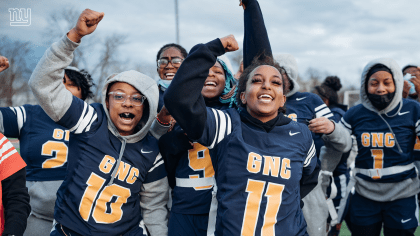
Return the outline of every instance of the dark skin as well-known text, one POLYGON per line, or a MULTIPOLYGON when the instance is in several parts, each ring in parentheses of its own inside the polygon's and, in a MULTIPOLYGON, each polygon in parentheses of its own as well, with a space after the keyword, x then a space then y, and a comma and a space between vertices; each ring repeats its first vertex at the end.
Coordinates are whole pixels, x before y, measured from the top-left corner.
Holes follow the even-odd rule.
POLYGON ((209 69, 209 74, 205 82, 201 93, 206 100, 212 100, 219 97, 222 93, 224 89, 226 79, 224 70, 222 66, 219 62, 216 62, 214 66, 213 67, 209 69))
POLYGON ((157 70, 158 73, 160 78, 164 80, 172 80, 176 73, 179 68, 172 65, 171 61, 173 58, 177 58, 184 59, 184 58, 181 53, 177 48, 172 47, 167 49, 160 55, 160 59, 165 58, 163 59, 168 59, 169 61, 167 65, 163 67, 158 67, 157 70))
POLYGON ((9 62, 7 58, 3 56, 0 56, 0 72, 1 72, 7 69, 8 67, 9 69, 9 62))

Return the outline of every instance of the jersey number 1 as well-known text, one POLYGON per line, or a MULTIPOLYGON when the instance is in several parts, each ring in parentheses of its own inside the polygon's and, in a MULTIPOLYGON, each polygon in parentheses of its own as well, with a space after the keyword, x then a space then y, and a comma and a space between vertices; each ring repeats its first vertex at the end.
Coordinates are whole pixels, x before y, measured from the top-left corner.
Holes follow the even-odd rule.
MULTIPOLYGON (((246 236, 251 236, 255 235, 256 227, 260 210, 260 206, 262 198, 266 183, 265 181, 261 181, 249 179, 248 180, 246 191, 248 194, 247 202, 245 208, 244 217, 242 226, 241 235, 246 236)), ((266 191, 264 195, 267 199, 266 209, 263 220, 264 220, 263 225, 261 231, 261 236, 275 236, 275 225, 278 212, 281 205, 282 199, 282 194, 284 189, 284 185, 269 182, 266 191)))

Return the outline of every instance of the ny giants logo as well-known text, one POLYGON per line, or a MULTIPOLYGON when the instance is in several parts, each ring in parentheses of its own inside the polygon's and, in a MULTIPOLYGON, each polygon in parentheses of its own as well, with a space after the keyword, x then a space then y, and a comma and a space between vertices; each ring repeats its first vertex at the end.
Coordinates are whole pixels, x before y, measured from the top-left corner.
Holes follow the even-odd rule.
POLYGON ((30 26, 31 24, 31 9, 29 8, 9 8, 10 16, 10 26, 30 26))

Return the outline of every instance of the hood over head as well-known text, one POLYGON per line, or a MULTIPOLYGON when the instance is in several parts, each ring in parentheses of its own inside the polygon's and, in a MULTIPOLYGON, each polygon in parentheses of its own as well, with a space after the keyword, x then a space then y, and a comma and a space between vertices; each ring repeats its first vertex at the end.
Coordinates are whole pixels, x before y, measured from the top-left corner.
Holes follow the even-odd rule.
POLYGON ((289 97, 296 93, 300 88, 299 84, 297 83, 298 73, 298 66, 296 60, 291 54, 284 53, 281 53, 274 55, 274 58, 281 67, 285 70, 290 82, 290 87, 294 87, 286 94, 286 97, 289 97))
POLYGON ((103 88, 102 89, 102 104, 108 119, 108 128, 111 132, 114 135, 120 139, 125 139, 129 143, 134 143, 139 141, 145 137, 149 130, 153 121, 157 114, 158 101, 159 95, 158 88, 156 82, 151 78, 139 72, 132 70, 116 74, 112 74, 107 78, 103 88), (129 84, 135 88, 144 96, 145 96, 149 106, 149 110, 144 110, 142 117, 138 125, 139 131, 131 135, 125 136, 121 136, 112 121, 110 117, 109 112, 106 106, 106 101, 108 86, 114 82, 124 82, 129 84))
POLYGON ((230 108, 236 101, 237 86, 237 82, 234 78, 232 71, 232 66, 230 61, 226 55, 222 55, 217 58, 217 60, 222 66, 224 70, 225 74, 225 87, 220 97, 219 96, 219 101, 224 104, 228 104, 230 108))
MULTIPOLYGON (((401 103, 402 104, 403 78, 402 72, 399 66, 393 59, 387 58, 381 58, 370 61, 363 70, 361 78, 360 94, 360 98, 363 106, 372 111, 381 114, 386 114, 394 109, 401 103), (375 108, 369 99, 367 93, 367 83, 370 78, 367 77, 371 75, 370 70, 377 65, 384 65, 390 70, 394 80, 395 88, 395 94, 392 100, 388 106, 380 112, 376 107, 375 108)), ((388 115, 394 115, 393 113, 388 115)))

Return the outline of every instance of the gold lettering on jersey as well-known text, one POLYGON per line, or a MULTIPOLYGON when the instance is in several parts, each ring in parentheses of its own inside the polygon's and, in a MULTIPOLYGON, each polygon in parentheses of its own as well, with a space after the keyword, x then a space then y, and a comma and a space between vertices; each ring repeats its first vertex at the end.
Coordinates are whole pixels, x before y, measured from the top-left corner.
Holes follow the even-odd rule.
POLYGON ((248 159, 247 170, 252 173, 259 173, 261 170, 261 161, 262 159, 260 155, 252 152, 250 154, 249 152, 248 159))
POLYGON ((139 170, 137 168, 133 167, 132 167, 128 176, 126 180, 126 181, 128 184, 132 184, 136 181, 139 174, 139 170))
POLYGON ((372 147, 381 147, 385 146, 383 144, 383 133, 372 133, 372 147))
POLYGON ((250 173, 254 173, 256 174, 261 172, 261 168, 263 167, 262 172, 263 175, 275 177, 279 177, 279 173, 281 178, 285 179, 289 179, 291 177, 291 173, 290 169, 291 167, 291 163, 290 159, 271 156, 264 156, 264 161, 259 154, 252 152, 251 151, 248 155, 247 169, 250 173))
POLYGON ((118 172, 117 173, 116 177, 117 179, 117 176, 120 181, 124 181, 127 176, 129 172, 129 170, 131 166, 129 164, 122 162, 121 162, 119 166, 118 172))
POLYGON ((57 140, 62 140, 64 137, 64 141, 69 141, 70 131, 68 130, 57 129, 59 128, 55 129, 54 129, 52 137, 57 140))
POLYGON ((286 158, 283 158, 282 161, 282 165, 280 175, 283 179, 290 179, 291 175, 291 171, 289 170, 291 168, 290 159, 286 158), (288 167, 289 169, 287 169, 288 167))
POLYGON ((102 172, 106 174, 110 173, 110 172, 112 168, 115 163, 115 158, 112 157, 108 155, 105 155, 105 156, 101 162, 99 166, 99 168, 102 172))
POLYGON ((269 176, 271 171, 271 176, 276 177, 278 177, 279 173, 280 165, 280 157, 263 156, 264 158, 264 167, 263 174, 269 176))
POLYGON ((395 143, 394 138, 392 133, 372 133, 366 132, 361 134, 361 142, 364 147, 390 147, 394 147, 395 143))
MULTIPOLYGON (((123 161, 121 161, 116 175, 115 178, 121 181, 124 181, 129 184, 133 184, 137 179, 139 175, 139 171, 138 169, 123 161)), ((111 173, 111 171, 113 168, 116 162, 115 158, 111 156, 107 155, 106 154, 99 165, 99 169, 102 173, 107 174, 111 173)))

